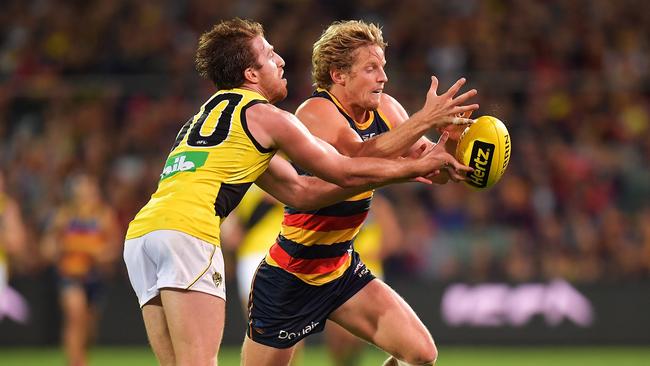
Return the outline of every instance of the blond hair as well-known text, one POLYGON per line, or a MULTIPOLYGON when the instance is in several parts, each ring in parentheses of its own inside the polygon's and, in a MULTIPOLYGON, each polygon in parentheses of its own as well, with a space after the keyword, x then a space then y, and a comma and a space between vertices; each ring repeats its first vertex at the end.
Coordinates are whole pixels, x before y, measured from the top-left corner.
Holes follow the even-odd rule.
POLYGON ((330 74, 331 70, 349 71, 354 62, 355 53, 360 47, 372 45, 376 45, 381 47, 383 51, 388 44, 383 41, 382 31, 377 25, 360 21, 353 20, 351 21, 341 21, 332 23, 323 33, 313 46, 312 61, 312 78, 317 87, 327 89, 333 84, 330 74))

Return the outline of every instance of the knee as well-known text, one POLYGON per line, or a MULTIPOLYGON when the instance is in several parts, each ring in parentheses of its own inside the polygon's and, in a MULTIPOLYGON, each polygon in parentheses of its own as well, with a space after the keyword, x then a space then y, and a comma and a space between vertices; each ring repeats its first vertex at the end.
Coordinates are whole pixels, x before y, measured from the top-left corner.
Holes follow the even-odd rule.
POLYGON ((404 355, 403 359, 406 365, 421 366, 429 366, 434 365, 437 359, 438 355, 438 351, 436 345, 431 338, 428 342, 422 342, 410 352, 404 355))

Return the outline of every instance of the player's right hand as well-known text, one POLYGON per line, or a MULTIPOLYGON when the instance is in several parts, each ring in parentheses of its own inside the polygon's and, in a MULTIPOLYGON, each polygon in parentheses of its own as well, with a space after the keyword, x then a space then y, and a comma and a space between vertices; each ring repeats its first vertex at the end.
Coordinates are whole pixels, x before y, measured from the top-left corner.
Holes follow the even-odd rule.
POLYGON ((478 109, 480 105, 476 104, 462 105, 468 100, 476 95, 478 90, 472 89, 456 97, 460 89, 466 82, 466 78, 461 78, 454 83, 446 92, 440 95, 437 94, 438 80, 435 76, 432 76, 430 89, 428 90, 424 107, 420 111, 424 116, 425 120, 429 121, 431 128, 441 128, 450 125, 468 125, 474 122, 472 119, 466 118, 464 114, 478 109))

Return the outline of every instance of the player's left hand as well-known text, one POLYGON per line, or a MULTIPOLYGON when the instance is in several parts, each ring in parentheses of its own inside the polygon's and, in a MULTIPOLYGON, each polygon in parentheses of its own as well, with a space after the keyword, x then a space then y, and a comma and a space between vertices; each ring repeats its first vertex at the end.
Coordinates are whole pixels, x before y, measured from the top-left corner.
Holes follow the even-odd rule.
MULTIPOLYGON (((433 184, 432 178, 439 174, 440 174, 440 170, 436 170, 433 172, 425 177, 419 177, 412 179, 412 181, 421 183, 426 184, 433 184)), ((422 144, 416 149, 412 151, 409 155, 410 158, 418 159, 427 149, 427 144, 422 144)))
POLYGON ((434 153, 440 160, 444 161, 444 165, 440 168, 434 170, 429 174, 423 177, 419 177, 414 179, 416 181, 427 184, 446 184, 450 178, 453 182, 458 182, 466 180, 466 174, 474 169, 461 164, 451 155, 444 151, 444 147, 450 134, 443 131, 437 143, 424 144, 412 153, 410 157, 413 158, 417 158, 424 154, 434 153), (442 146, 441 150, 438 146, 442 146))

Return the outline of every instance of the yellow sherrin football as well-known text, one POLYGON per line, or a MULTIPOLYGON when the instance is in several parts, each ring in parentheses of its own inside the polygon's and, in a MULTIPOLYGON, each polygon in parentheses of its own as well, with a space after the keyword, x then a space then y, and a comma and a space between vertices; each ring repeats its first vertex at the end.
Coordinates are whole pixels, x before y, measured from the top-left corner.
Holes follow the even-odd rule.
POLYGON ((457 145, 456 154, 456 159, 463 164, 473 168, 473 172, 467 174, 467 180, 465 183, 477 189, 483 189, 488 188, 497 183, 504 173, 508 165, 511 149, 511 145, 509 133, 505 125, 497 118, 490 116, 481 116, 475 120, 473 124, 467 127, 461 136, 457 145))

